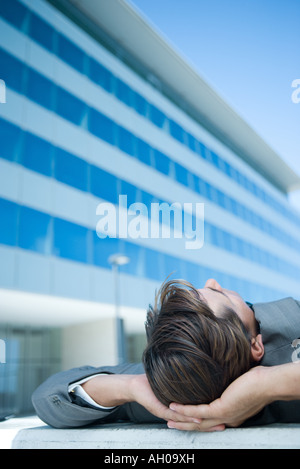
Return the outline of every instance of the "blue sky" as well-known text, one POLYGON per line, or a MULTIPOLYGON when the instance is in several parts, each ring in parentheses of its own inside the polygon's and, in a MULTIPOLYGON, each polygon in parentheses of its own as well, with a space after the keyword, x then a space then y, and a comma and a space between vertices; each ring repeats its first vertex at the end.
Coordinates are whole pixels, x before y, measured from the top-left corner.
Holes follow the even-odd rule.
MULTIPOLYGON (((166 40, 254 129, 300 176, 300 103, 294 103, 291 98, 293 90, 292 81, 300 78, 300 0, 127 0, 166 40)), ((290 198, 294 205, 300 210, 300 190, 290 198)))

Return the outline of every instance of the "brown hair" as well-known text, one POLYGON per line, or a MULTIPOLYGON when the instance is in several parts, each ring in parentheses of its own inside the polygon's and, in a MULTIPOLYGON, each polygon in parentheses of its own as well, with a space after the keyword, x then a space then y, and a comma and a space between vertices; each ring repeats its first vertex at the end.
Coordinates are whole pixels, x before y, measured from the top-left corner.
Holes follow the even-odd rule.
POLYGON ((222 317, 217 317, 196 289, 188 282, 181 280, 171 280, 163 284, 156 296, 154 307, 149 306, 145 325, 148 343, 143 355, 143 360, 145 371, 152 389, 157 398, 166 405, 175 402, 186 404, 208 403, 219 397, 227 386, 235 379, 251 367, 251 357, 250 336, 244 325, 236 313, 228 307, 222 311, 222 317))

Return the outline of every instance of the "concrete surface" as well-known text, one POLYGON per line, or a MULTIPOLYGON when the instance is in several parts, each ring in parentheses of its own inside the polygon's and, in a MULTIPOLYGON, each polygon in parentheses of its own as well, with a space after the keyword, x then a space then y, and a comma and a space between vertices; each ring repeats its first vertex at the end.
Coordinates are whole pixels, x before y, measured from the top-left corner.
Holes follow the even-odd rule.
POLYGON ((55 429, 45 424, 36 416, 20 418, 14 418, 0 423, 0 449, 95 449, 99 448, 108 449, 291 449, 300 448, 300 424, 292 424, 286 425, 280 424, 261 427, 230 429, 220 432, 208 433, 186 432, 169 429, 164 425, 137 425, 129 423, 115 424, 109 424, 77 429, 55 429))

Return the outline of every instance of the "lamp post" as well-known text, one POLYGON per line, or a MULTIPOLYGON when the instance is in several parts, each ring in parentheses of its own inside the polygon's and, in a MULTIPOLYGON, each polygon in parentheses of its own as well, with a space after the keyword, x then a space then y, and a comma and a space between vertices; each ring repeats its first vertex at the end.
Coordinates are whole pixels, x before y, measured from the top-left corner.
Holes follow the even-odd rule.
POLYGON ((123 321, 120 315, 120 284, 119 267, 127 264, 130 262, 130 258, 122 254, 112 254, 108 259, 108 261, 112 266, 114 281, 115 311, 116 333, 117 350, 118 360, 118 364, 124 363, 125 358, 125 342, 123 325, 123 321))

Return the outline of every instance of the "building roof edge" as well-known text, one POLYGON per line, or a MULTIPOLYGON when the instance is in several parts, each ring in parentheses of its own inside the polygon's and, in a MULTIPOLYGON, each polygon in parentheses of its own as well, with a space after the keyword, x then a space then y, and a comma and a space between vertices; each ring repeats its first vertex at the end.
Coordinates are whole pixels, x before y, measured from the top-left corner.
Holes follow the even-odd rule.
POLYGON ((300 177, 292 169, 257 133, 198 73, 167 41, 160 33, 156 30, 129 4, 123 0, 66 0, 64 4, 70 4, 103 30, 147 68, 156 77, 169 87, 198 114, 202 117, 207 128, 251 166, 285 194, 300 188, 300 177))

